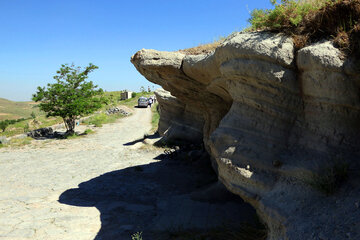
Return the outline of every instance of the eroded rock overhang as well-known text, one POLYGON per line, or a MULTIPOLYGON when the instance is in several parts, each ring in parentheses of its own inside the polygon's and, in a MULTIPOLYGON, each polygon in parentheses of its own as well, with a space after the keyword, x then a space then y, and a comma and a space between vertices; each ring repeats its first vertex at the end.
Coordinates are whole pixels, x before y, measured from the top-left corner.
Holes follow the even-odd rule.
MULTIPOLYGON (((359 94, 360 77, 351 61, 343 58, 341 52, 330 43, 325 41, 304 48, 296 52, 291 38, 281 34, 259 33, 235 33, 228 37, 213 53, 206 55, 187 55, 177 52, 162 52, 154 50, 141 50, 130 59, 138 71, 150 81, 160 85, 185 105, 190 107, 204 118, 203 140, 207 150, 210 154, 219 177, 229 190, 239 195, 254 206, 269 228, 269 239, 304 239, 295 237, 297 232, 294 224, 301 219, 294 211, 312 198, 304 192, 312 192, 311 188, 305 184, 317 170, 337 156, 348 161, 353 165, 359 166, 360 101, 359 94), (294 201, 284 208, 284 201, 294 201)), ((303 224, 303 229, 311 229, 311 225, 303 224)))

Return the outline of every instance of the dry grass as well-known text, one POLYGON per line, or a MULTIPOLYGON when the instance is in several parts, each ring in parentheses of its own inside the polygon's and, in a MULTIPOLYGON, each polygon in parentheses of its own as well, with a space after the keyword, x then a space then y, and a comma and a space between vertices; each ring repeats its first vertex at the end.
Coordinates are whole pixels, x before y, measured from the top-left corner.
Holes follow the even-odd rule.
POLYGON ((9 143, 4 145, 4 146, 8 147, 17 148, 22 147, 26 145, 30 144, 33 139, 29 137, 24 137, 26 138, 15 138, 11 139, 9 143))
POLYGON ((46 114, 40 112, 39 108, 37 106, 34 102, 16 102, 12 101, 2 98, 0 98, 0 120, 11 119, 25 118, 29 118, 31 113, 34 112, 37 116, 41 115, 45 115, 46 114))
POLYGON ((298 1, 290 0, 284 1, 280 4, 275 4, 275 10, 255 10, 252 14, 252 18, 249 20, 252 25, 252 30, 266 30, 276 32, 283 32, 293 37, 295 45, 298 49, 317 41, 324 39, 329 39, 333 40, 334 44, 338 47, 345 53, 359 56, 360 42, 360 0, 310 0, 298 1))
POLYGON ((216 42, 200 45, 196 47, 180 50, 178 52, 188 55, 194 55, 207 54, 213 52, 221 43, 221 41, 214 41, 216 42))

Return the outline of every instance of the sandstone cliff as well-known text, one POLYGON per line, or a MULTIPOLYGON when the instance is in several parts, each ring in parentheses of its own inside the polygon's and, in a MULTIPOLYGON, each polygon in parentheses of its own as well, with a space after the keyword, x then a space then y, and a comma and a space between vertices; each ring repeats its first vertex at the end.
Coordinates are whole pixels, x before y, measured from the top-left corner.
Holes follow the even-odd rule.
POLYGON ((158 131, 160 135, 165 137, 167 141, 174 142, 178 141, 182 142, 185 141, 187 142, 202 143, 203 134, 202 129, 204 124, 204 120, 201 114, 195 109, 191 105, 187 105, 180 101, 175 97, 170 94, 171 93, 163 89, 159 89, 154 92, 159 103, 159 108, 160 118, 158 127, 158 131))
MULTIPOLYGON (((262 220, 266 223, 269 229, 268 239, 360 239, 360 223, 354 219, 360 219, 359 204, 360 190, 356 176, 360 165, 360 75, 352 61, 343 57, 340 51, 329 42, 324 41, 304 48, 296 52, 291 38, 280 34, 263 33, 237 33, 230 36, 212 53, 205 55, 186 55, 179 52, 161 52, 154 50, 141 50, 134 55, 131 60, 139 72, 150 81, 160 85, 177 99, 167 97, 177 106, 190 109, 185 125, 191 128, 191 116, 195 116, 194 129, 199 129, 199 124, 203 124, 202 131, 205 147, 212 157, 213 165, 220 179, 229 190, 239 195, 254 206, 262 220), (329 196, 320 192, 328 187, 335 188, 345 175, 350 177, 337 192, 329 196)), ((160 100, 160 105, 165 109, 171 109, 170 104, 160 100)), ((172 124, 161 123, 161 131, 172 124)))

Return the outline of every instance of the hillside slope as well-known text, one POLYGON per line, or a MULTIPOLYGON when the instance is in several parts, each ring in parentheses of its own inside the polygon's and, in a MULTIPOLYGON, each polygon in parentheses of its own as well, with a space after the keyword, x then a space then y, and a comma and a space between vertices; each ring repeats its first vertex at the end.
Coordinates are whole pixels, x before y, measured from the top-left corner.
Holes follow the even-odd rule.
POLYGON ((16 102, 2 98, 0 98, 0 120, 9 119, 27 118, 30 117, 31 112, 36 112, 34 113, 38 115, 40 112, 35 103, 33 102, 16 102))

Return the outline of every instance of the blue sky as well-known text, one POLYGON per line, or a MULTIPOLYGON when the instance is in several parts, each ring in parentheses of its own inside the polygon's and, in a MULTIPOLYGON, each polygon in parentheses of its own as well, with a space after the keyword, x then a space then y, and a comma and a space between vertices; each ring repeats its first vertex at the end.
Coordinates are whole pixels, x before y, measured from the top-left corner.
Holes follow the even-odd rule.
POLYGON ((154 86, 139 74, 130 62, 130 57, 137 51, 143 48, 147 48, 168 51, 173 51, 210 42, 222 36, 226 36, 235 31, 239 31, 248 25, 249 12, 255 8, 271 8, 270 0, 184 0, 180 1, 166 0, 141 1, 93 0, 0 0, 0 97, 18 101, 28 101, 36 90, 37 86, 44 86, 50 82, 54 82, 53 77, 62 64, 67 63, 84 66, 91 62, 100 67, 91 74, 89 78, 105 90, 110 91, 127 89, 137 91, 143 86, 154 86))

